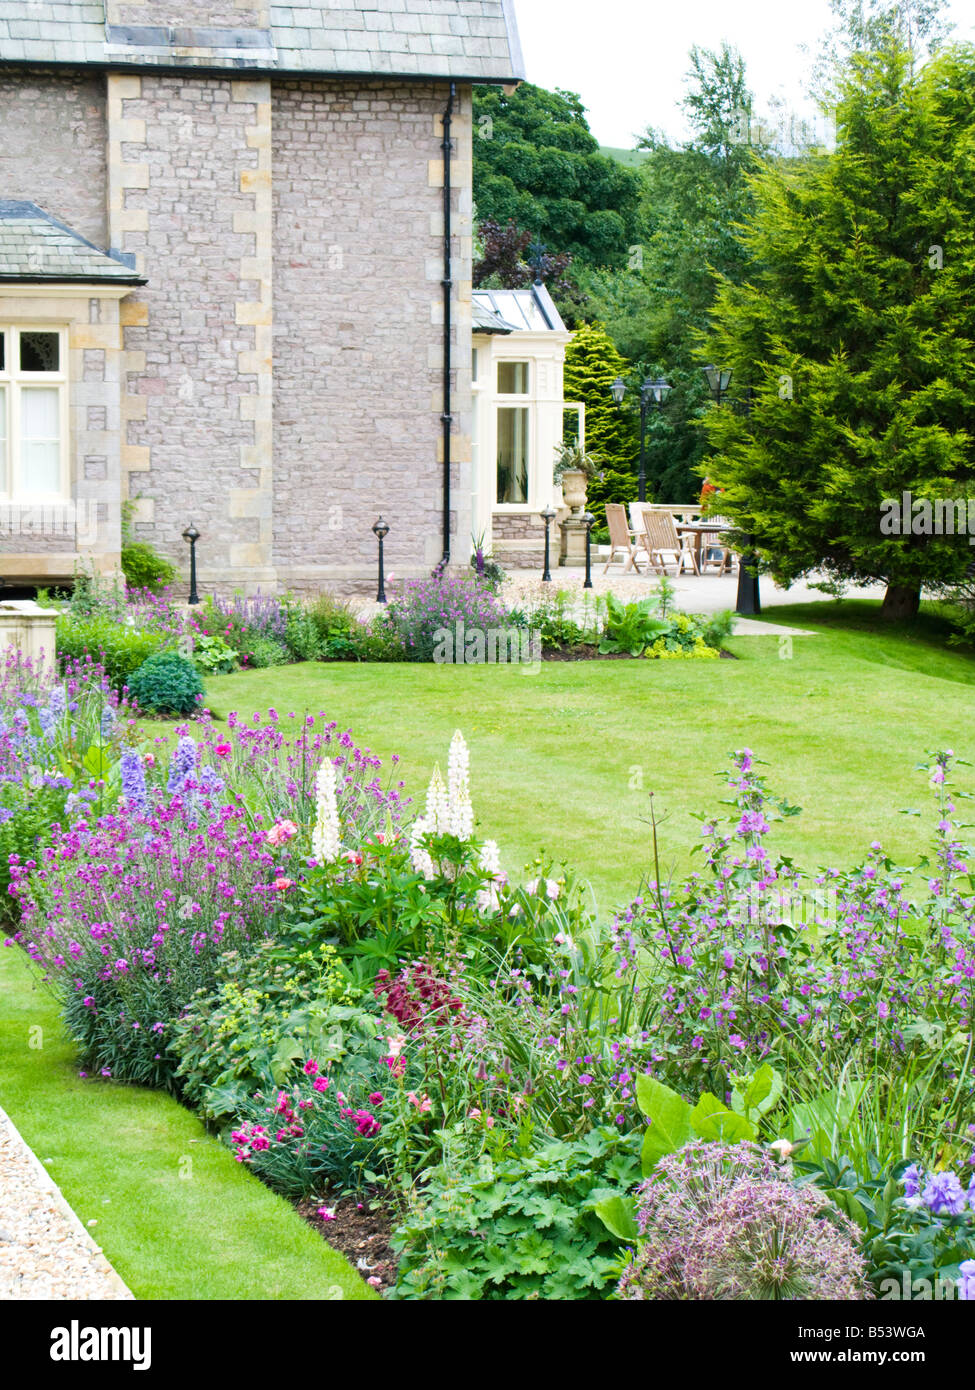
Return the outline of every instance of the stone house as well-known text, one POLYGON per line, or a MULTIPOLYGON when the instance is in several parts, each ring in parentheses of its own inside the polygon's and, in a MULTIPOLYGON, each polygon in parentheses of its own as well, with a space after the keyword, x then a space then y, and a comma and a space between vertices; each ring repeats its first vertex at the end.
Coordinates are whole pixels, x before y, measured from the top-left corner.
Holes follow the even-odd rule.
POLYGON ((186 568, 185 527, 196 525, 201 583, 211 589, 369 587, 375 572, 373 523, 381 512, 389 524, 386 565, 398 576, 425 573, 443 556, 467 564, 472 526, 472 83, 513 83, 524 76, 511 0, 309 0, 281 6, 254 0, 0 0, 0 580, 5 586, 68 580, 80 562, 110 573, 118 567, 123 506, 128 502, 133 532, 186 568))

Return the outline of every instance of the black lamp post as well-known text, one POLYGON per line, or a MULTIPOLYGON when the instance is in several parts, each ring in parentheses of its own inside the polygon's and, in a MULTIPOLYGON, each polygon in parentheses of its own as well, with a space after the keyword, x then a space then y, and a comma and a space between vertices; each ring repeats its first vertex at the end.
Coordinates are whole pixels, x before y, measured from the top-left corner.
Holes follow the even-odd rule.
MULTIPOLYGON (((672 388, 663 378, 651 380, 647 378, 640 389, 640 459, 638 485, 638 498, 640 502, 646 501, 646 445, 647 415, 651 406, 662 412, 663 406, 672 388)), ((617 377, 611 387, 611 392, 617 407, 621 407, 626 393, 626 385, 622 377, 617 377)))
MULTIPOLYGON (((740 554, 736 606, 736 612, 743 616, 758 616, 761 612, 759 576, 757 571, 758 557, 751 552, 740 554)), ((709 389, 718 407, 730 388, 734 372, 730 369, 721 369, 712 363, 702 369, 709 389)), ((750 417, 752 406, 751 388, 747 388, 743 412, 750 417)), ((754 537, 749 536, 748 541, 749 548, 754 547, 754 537)))
POLYGON ((197 576, 195 546, 201 535, 191 523, 182 533, 182 538, 190 545, 190 590, 187 602, 191 605, 198 605, 200 601, 197 586, 197 576))
POLYGON ((384 586, 384 540, 389 532, 389 527, 381 515, 371 529, 378 539, 378 584, 377 603, 387 603, 384 586))
POLYGON ((591 531, 596 519, 588 509, 583 515, 581 519, 586 528, 586 571, 583 589, 589 589, 593 587, 591 572, 591 531))
POLYGON ((545 526, 544 561, 543 582, 551 582, 550 561, 550 527, 557 514, 555 509, 549 504, 541 513, 545 526))

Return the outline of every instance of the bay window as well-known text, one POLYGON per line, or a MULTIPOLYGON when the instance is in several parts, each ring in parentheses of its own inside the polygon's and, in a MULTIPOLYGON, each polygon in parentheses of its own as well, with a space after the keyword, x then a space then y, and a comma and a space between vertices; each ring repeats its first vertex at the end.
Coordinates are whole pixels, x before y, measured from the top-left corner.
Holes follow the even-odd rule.
POLYGON ((6 500, 43 500, 66 497, 68 489, 67 450, 67 414, 66 331, 61 328, 0 325, 0 497, 6 500))

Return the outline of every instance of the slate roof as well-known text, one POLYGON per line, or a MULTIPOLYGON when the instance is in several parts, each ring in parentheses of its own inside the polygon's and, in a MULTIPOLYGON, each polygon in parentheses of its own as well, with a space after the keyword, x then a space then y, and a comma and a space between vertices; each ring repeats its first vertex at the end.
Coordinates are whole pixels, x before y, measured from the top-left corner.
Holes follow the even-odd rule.
POLYGON ((129 264, 101 251, 31 202, 0 199, 0 281, 112 283, 137 285, 146 283, 129 264))
POLYGON ((206 3, 187 6, 187 24, 178 28, 153 23, 153 5, 134 2, 121 6, 101 0, 0 0, 0 63, 93 65, 116 68, 222 69, 303 74, 437 77, 490 82, 512 82, 525 77, 512 0, 311 0, 299 0, 241 11, 240 27, 205 26, 206 3), (145 22, 123 24, 108 21, 121 17, 145 22))

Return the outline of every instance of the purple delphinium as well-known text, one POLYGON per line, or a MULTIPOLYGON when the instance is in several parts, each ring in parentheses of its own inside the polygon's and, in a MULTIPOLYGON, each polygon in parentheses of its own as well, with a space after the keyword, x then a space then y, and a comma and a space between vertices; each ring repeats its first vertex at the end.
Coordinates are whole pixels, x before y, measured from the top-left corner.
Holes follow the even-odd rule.
POLYGON ((958 1287, 958 1300, 963 1301, 975 1301, 975 1260, 967 1260, 959 1266, 960 1277, 958 1287))
POLYGON ((922 1194, 923 1200, 931 1212, 936 1215, 960 1215, 965 1211, 967 1204, 967 1195, 954 1172, 938 1172, 930 1176, 922 1194))
POLYGON ((196 769, 197 761, 197 752, 195 740, 187 736, 180 736, 170 764, 167 786, 169 793, 178 794, 185 792, 187 781, 196 769))
POLYGON ((138 753, 131 749, 125 749, 122 754, 120 767, 122 792, 130 809, 145 814, 148 808, 148 800, 144 769, 142 759, 138 753))

